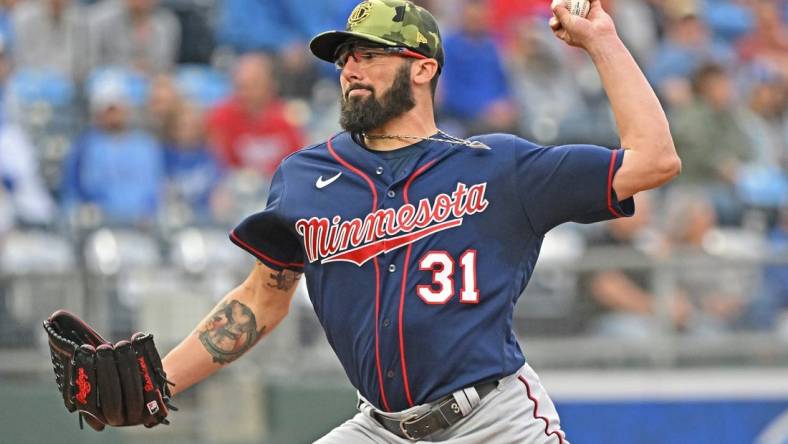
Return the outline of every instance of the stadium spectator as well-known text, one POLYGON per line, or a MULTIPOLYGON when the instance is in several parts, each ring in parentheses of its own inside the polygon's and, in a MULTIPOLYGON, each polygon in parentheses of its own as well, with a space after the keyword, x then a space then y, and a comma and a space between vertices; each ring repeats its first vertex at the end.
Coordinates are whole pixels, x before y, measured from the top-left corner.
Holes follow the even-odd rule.
MULTIPOLYGON (((259 52, 277 53, 300 42, 305 43, 314 35, 326 28, 330 27, 336 16, 334 3, 323 0, 304 0, 300 1, 280 0, 224 0, 218 3, 218 13, 216 31, 219 45, 228 47, 238 53, 259 52)), ((338 3, 344 8, 343 2, 338 3)))
POLYGON ((102 66, 118 66, 149 74, 169 71, 175 63, 180 42, 180 28, 177 20, 171 12, 157 6, 158 0, 108 0, 92 5, 90 16, 90 66, 94 68, 102 66))
POLYGON ((622 40, 630 50, 641 65, 645 66, 659 43, 658 18, 654 9, 645 0, 608 0, 607 4, 613 7, 612 14, 618 34, 621 36, 622 40))
POLYGON ((243 168, 255 171, 267 178, 271 177, 282 158, 302 146, 303 138, 301 130, 292 123, 287 114, 285 104, 277 94, 273 78, 271 57, 260 54, 248 54, 240 58, 234 72, 234 93, 232 97, 215 108, 209 118, 208 126, 210 139, 217 150, 218 156, 227 167, 234 168, 243 168))
POLYGON ((18 67, 26 68, 54 70, 62 74, 77 79, 82 79, 87 71, 88 31, 84 8, 75 0, 39 0, 24 2, 14 11, 13 22, 15 37, 15 62, 18 67))
MULTIPOLYGON (((605 144, 615 144, 613 125, 610 113, 592 111, 591 104, 586 101, 580 82, 572 70, 566 69, 573 54, 565 50, 554 37, 548 28, 538 26, 538 19, 524 19, 516 28, 506 56, 508 72, 511 78, 512 89, 518 108, 519 124, 526 137, 544 145, 582 140, 605 144)), ((588 63, 586 58, 579 63, 588 63)), ((605 100, 603 106, 609 106, 605 100)))
POLYGON ((14 43, 14 34, 12 21, 13 13, 15 8, 19 2, 19 0, 0 0, 0 37, 5 43, 7 48, 12 48, 14 43))
POLYGON ((720 234, 717 218, 712 201, 703 190, 692 187, 679 187, 672 189, 666 199, 666 221, 665 230, 668 240, 669 254, 668 259, 673 266, 676 290, 690 302, 692 309, 686 325, 687 333, 695 335, 717 334, 741 327, 753 294, 755 270, 739 262, 726 262, 724 257, 712 248, 714 238, 720 234))
POLYGON ((765 166, 775 166, 788 172, 788 82, 775 70, 766 66, 754 66, 751 81, 744 111, 744 128, 749 138, 749 143, 752 147, 754 155, 753 162, 765 166))
POLYGON ((740 203, 736 197, 734 186, 737 180, 742 163, 753 156, 740 121, 731 78, 724 68, 718 65, 709 64, 701 67, 692 79, 695 98, 691 104, 679 110, 672 115, 671 121, 675 144, 682 158, 682 174, 676 183, 690 183, 699 184, 709 189, 712 194, 720 223, 727 225, 740 223, 741 212, 740 203))
POLYGON ((743 36, 752 31, 755 24, 754 13, 751 11, 752 1, 728 0, 717 0, 713 3, 713 7, 707 7, 704 13, 704 19, 716 39, 729 43, 734 43, 743 36))
POLYGON ((148 129, 160 139, 166 138, 166 124, 174 118, 173 114, 176 112, 181 100, 181 95, 172 76, 168 74, 160 74, 153 77, 150 83, 150 87, 148 91, 145 116, 148 129))
POLYGON ((47 192, 40 174, 35 150, 26 133, 19 127, 4 120, 0 120, 0 236, 16 226, 49 226, 53 221, 55 207, 50 196, 47 192))
POLYGON ((167 137, 164 141, 164 153, 168 201, 176 201, 180 206, 188 209, 190 222, 198 224, 210 224, 214 219, 213 206, 219 197, 218 186, 223 175, 219 163, 207 142, 202 111, 194 105, 182 100, 175 109, 166 125, 167 137))
POLYGON ((164 175, 162 154, 159 145, 150 134, 132 126, 129 93, 126 86, 116 78, 109 77, 97 83, 90 94, 90 107, 94 122, 74 143, 64 162, 64 176, 62 186, 62 196, 63 206, 70 216, 80 217, 79 211, 85 206, 97 208, 107 224, 145 226, 155 220, 159 206, 164 175))
POLYGON ((533 17, 542 18, 551 15, 549 2, 538 0, 488 0, 488 7, 490 10, 490 28, 496 33, 505 41, 509 41, 509 38, 515 35, 516 31, 522 21, 533 17))
POLYGON ((481 133, 495 131, 515 131, 517 124, 517 113, 509 87, 509 83, 498 48, 492 38, 490 32, 489 12, 483 0, 464 0, 462 4, 460 29, 446 36, 444 40, 446 70, 441 74, 439 107, 442 118, 454 120, 469 133, 481 133))
MULTIPOLYGON (((653 212, 650 194, 639 194, 636 198, 637 212, 633 217, 619 219, 605 223, 603 232, 589 239, 586 261, 603 264, 605 260, 613 261, 610 268, 588 274, 582 279, 589 296, 583 303, 586 307, 583 311, 584 316, 591 319, 590 331, 598 335, 634 339, 649 339, 664 332, 665 324, 658 314, 661 301, 654 291, 654 280, 653 265, 664 247, 662 235, 654 230, 652 216, 653 212)), ((691 308, 685 298, 681 294, 673 296, 669 303, 670 325, 677 330, 684 330, 691 308)))
MULTIPOLYGON (((764 287, 765 287, 768 312, 770 319, 778 318, 781 312, 788 315, 788 264, 784 263, 774 264, 765 267, 764 274, 764 287)), ((774 228, 769 234, 769 249, 773 258, 783 258, 788 257, 788 207, 781 210, 778 220, 774 228)), ((788 322, 788 317, 784 317, 786 322, 788 322)))
POLYGON ((0 116, 3 120, 8 118, 9 110, 12 115, 16 104, 12 102, 16 99, 9 99, 8 89, 8 83, 13 71, 13 63, 11 49, 8 42, 3 35, 0 31, 0 116))
POLYGON ((310 100, 313 92, 313 87, 320 77, 320 71, 313 58, 305 51, 303 42, 299 42, 283 49, 276 57, 276 66, 277 82, 281 95, 286 98, 293 98, 297 99, 310 100))
POLYGON ((780 8, 784 7, 784 3, 773 0, 758 0, 749 3, 754 13, 756 22, 751 33, 740 41, 737 47, 740 59, 744 62, 757 61, 774 67, 782 74, 784 78, 788 78, 788 30, 784 21, 785 19, 780 8))
MULTIPOLYGON (((321 76, 322 65, 318 65, 306 50, 309 38, 323 30, 332 26, 342 30, 345 25, 344 20, 357 2, 353 0, 353 5, 343 1, 308 0, 297 2, 282 0, 226 0, 219 4, 217 31, 217 40, 221 46, 228 47, 237 53, 264 52, 276 59, 276 78, 283 80, 279 83, 281 96, 291 98, 310 99, 313 86, 321 76), (338 10, 342 15, 342 20, 336 20, 338 10), (308 15, 302 12, 309 11, 308 15)), ((331 72, 324 69, 323 75, 331 72)))
POLYGON ((757 65, 750 76, 749 94, 741 116, 742 126, 747 136, 753 155, 741 171, 737 185, 744 202, 751 207, 756 207, 767 212, 771 223, 776 218, 779 208, 788 204, 788 93, 785 81, 775 69, 757 65))
POLYGON ((0 33, 0 235, 16 225, 41 227, 52 225, 56 207, 49 193, 45 179, 42 175, 41 149, 33 143, 33 139, 23 119, 19 119, 19 97, 11 97, 15 93, 9 93, 9 80, 13 73, 13 65, 6 42, 0 33))
POLYGON ((208 2, 197 0, 168 0, 165 4, 175 15, 179 23, 180 33, 177 62, 189 64, 211 64, 216 44, 212 23, 213 19, 212 12, 214 8, 213 2, 208 2))
POLYGON ((665 14, 667 18, 665 38, 656 49, 648 63, 646 72, 651 83, 670 108, 685 105, 691 99, 689 79, 704 64, 713 62, 723 64, 732 60, 733 52, 729 47, 711 41, 709 30, 698 15, 698 6, 693 2, 675 1, 665 3, 665 14))

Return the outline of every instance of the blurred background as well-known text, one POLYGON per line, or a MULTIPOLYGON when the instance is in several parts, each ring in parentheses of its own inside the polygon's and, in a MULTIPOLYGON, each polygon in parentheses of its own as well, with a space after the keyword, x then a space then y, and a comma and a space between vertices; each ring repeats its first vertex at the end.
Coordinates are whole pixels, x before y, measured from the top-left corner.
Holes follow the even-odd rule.
MULTIPOLYGON (((302 289, 286 322, 251 353, 212 379, 180 396, 172 427, 147 430, 78 431, 76 416, 67 414, 56 392, 41 321, 59 307, 82 315, 114 341, 138 330, 153 332, 162 351, 171 349, 250 268, 253 260, 227 240, 227 233, 243 216, 263 209, 270 177, 283 156, 338 132, 338 77, 332 65, 318 62, 307 52, 307 40, 322 29, 341 28, 357 0, 0 0, 0 390, 2 443, 82 442, 255 443, 309 443, 353 414, 355 397, 327 343, 302 289)), ((591 226, 565 225, 549 234, 531 283, 516 308, 514 323, 527 357, 557 401, 567 435, 576 443, 788 443, 788 2, 781 0, 603 0, 619 31, 665 105, 683 164, 683 175, 667 188, 637 196, 636 217, 591 226)), ((589 57, 555 39, 548 28, 549 0, 418 0, 439 16, 448 55, 438 94, 440 127, 457 136, 507 130, 544 145, 584 142, 613 147, 618 143, 610 108, 589 57)))

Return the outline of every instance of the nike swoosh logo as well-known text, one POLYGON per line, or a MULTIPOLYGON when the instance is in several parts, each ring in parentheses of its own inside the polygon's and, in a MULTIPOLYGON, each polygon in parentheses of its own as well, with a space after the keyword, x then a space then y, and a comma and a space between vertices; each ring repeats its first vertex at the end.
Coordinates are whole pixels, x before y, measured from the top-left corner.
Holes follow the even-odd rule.
POLYGON ((334 176, 326 180, 324 180, 322 176, 319 177, 316 182, 316 186, 319 190, 329 185, 338 179, 342 174, 342 172, 339 172, 334 176))

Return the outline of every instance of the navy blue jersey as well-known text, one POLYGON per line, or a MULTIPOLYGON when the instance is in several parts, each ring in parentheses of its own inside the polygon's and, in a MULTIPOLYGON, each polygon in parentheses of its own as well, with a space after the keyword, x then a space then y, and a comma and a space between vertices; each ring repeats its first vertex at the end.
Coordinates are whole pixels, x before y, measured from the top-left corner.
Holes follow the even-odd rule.
POLYGON ((231 240, 271 268, 304 271, 310 298, 328 339, 352 383, 363 396, 382 410, 396 411, 436 399, 477 382, 514 373, 525 363, 512 328, 513 308, 531 276, 545 232, 566 221, 588 223, 631 214, 635 210, 631 198, 619 203, 612 189, 613 176, 622 163, 623 151, 585 145, 541 147, 511 135, 489 135, 476 138, 492 148, 487 150, 443 142, 423 141, 424 153, 411 159, 394 178, 385 159, 358 146, 346 132, 325 143, 304 149, 285 159, 274 176, 267 208, 243 221, 231 234, 231 240))

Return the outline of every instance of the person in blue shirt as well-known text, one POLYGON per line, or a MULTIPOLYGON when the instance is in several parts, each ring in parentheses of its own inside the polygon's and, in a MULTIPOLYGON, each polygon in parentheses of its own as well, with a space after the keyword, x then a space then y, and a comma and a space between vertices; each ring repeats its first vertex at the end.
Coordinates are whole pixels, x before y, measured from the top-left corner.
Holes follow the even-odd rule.
POLYGON ((716 63, 724 66, 733 60, 734 55, 731 48, 720 42, 713 41, 709 30, 700 13, 690 6, 672 8, 667 10, 668 17, 666 35, 649 59, 646 71, 647 77, 670 109, 687 105, 691 99, 689 79, 703 64, 716 63))
POLYGON ((133 127, 130 120, 131 108, 129 94, 124 84, 117 79, 108 79, 96 85, 90 95, 90 105, 93 123, 74 143, 64 161, 61 195, 63 208, 72 215, 85 205, 93 206, 99 210, 105 223, 115 225, 147 225, 154 221, 159 207, 164 176, 163 159, 159 145, 153 136, 142 130, 133 127))
POLYGON ((214 219, 213 205, 219 195, 218 191, 223 172, 218 160, 209 146, 205 136, 204 117, 200 109, 193 104, 183 101, 178 105, 165 126, 164 158, 168 195, 188 210, 191 221, 197 224, 210 224, 214 219))
POLYGON ((455 120, 470 133, 480 133, 494 131, 516 132, 516 110, 513 97, 509 87, 509 79, 504 69, 499 50, 491 35, 489 27, 489 14, 484 2, 480 0, 464 0, 463 5, 460 30, 445 37, 444 44, 446 55, 446 69, 441 76, 441 86, 438 102, 443 118, 455 120))
POLYGON ((219 44, 230 48, 239 53, 261 51, 279 53, 299 41, 306 41, 310 36, 329 25, 335 15, 333 2, 322 0, 304 0, 300 1, 282 0, 224 0, 218 3, 218 16, 216 28, 217 40, 219 44))

